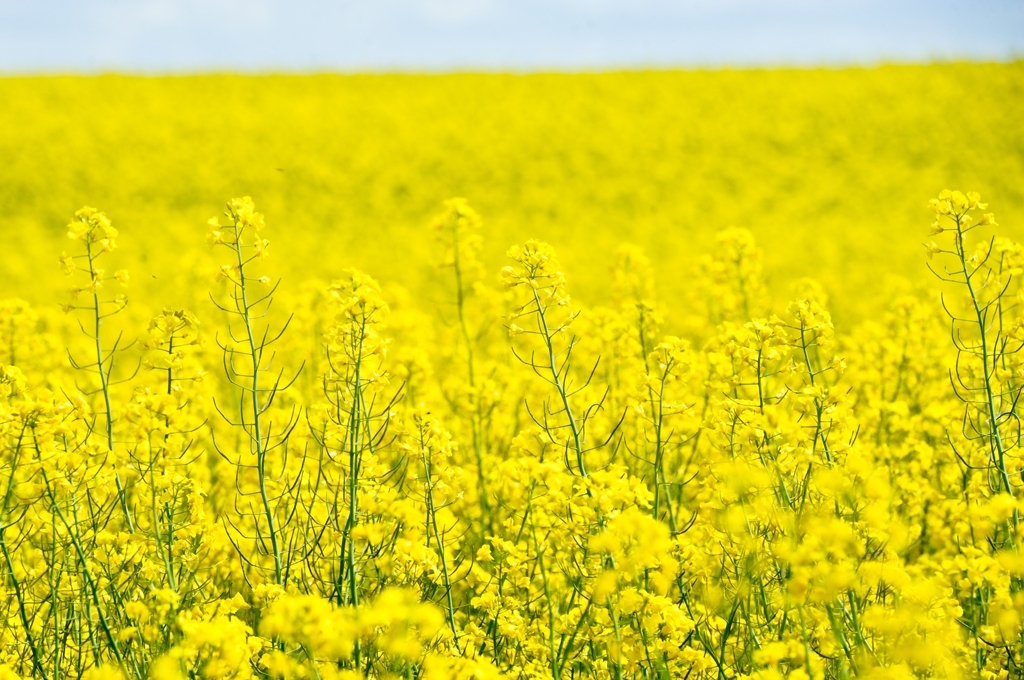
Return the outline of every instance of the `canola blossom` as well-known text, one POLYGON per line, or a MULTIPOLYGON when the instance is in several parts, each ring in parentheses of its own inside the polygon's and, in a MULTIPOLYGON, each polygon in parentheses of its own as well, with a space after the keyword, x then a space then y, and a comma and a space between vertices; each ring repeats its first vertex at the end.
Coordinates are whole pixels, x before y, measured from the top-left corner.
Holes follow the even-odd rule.
POLYGON ((999 193, 945 190, 916 196, 907 231, 928 287, 875 291, 887 300, 858 324, 837 331, 829 279, 795 278, 789 296, 765 274, 771 247, 745 228, 714 226, 707 250, 696 252, 687 308, 662 297, 664 253, 619 243, 589 296, 576 296, 575 258, 544 237, 502 243, 471 199, 434 197, 436 216, 418 226, 426 245, 416 250, 439 283, 429 299, 342 263, 322 281, 280 262, 285 218, 244 195, 178 229, 152 229, 115 219, 120 206, 85 207, 63 216, 62 243, 33 265, 66 290, 46 304, 3 295, 0 313, 0 678, 170 679, 691 679, 1012 678, 1024 675, 1024 355, 1024 247, 1007 236, 1021 211, 1003 209, 999 193), (181 263, 173 286, 125 254, 134 239, 155 243, 166 236, 169 249, 151 254, 181 263), (215 265, 191 270, 181 254, 200 251, 215 265))
POLYGON ((353 268, 331 283, 292 290, 271 276, 270 226, 249 197, 234 199, 207 224, 209 243, 223 260, 206 318, 170 308, 142 325, 129 312, 130 275, 111 269, 123 234, 95 207, 78 210, 68 226, 69 250, 56 258, 71 284, 62 317, 15 300, 1 306, 0 437, 3 490, 0 521, 5 625, 0 641, 4 677, 171 678, 450 678, 1015 677, 1024 648, 1020 404, 1024 383, 1024 317, 1018 311, 1024 248, 990 232, 999 226, 977 194, 945 191, 929 203, 935 218, 924 254, 941 282, 945 321, 932 301, 911 295, 894 300, 884 319, 837 338, 821 286, 807 280, 784 311, 766 308, 757 246, 744 230, 726 230, 707 266, 717 320, 700 343, 663 332, 669 310, 659 301, 646 256, 634 246, 618 250, 613 301, 590 311, 575 303, 555 249, 539 240, 512 247, 496 284, 481 267, 481 218, 464 199, 450 199, 434 223, 437 262, 449 275, 448 304, 440 314, 389 303, 375 279, 353 268))

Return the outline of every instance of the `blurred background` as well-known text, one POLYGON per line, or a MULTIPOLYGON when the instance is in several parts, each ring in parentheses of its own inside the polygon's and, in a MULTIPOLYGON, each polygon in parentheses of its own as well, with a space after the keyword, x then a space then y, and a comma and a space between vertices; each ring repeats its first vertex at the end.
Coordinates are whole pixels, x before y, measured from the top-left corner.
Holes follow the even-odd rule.
POLYGON ((881 61, 1007 60, 1024 53, 1024 3, 1019 0, 491 0, 387 0, 328 2, 317 0, 0 0, 0 71, 20 73, 117 71, 124 72, 267 71, 330 71, 547 70, 698 66, 869 64, 881 61))
POLYGON ((1024 232, 1024 0, 363 0, 0 0, 0 292, 52 307, 67 294, 55 259, 67 246, 66 221, 84 204, 105 210, 124 234, 113 267, 133 270, 133 299, 159 306, 194 306, 181 291, 204 292, 218 267, 205 245, 205 223, 230 197, 251 195, 268 220, 275 272, 296 285, 312 277, 330 281, 343 267, 357 266, 426 300, 439 290, 438 247, 428 226, 446 198, 463 195, 484 215, 484 264, 497 273, 509 245, 540 237, 556 246, 581 302, 608 300, 614 252, 625 241, 650 253, 662 296, 678 313, 701 315, 694 288, 705 256, 718 251, 721 231, 732 225, 750 230, 763 250, 765 275, 778 306, 802 277, 815 277, 829 290, 836 320, 848 325, 870 316, 909 286, 932 286, 921 242, 929 239, 927 201, 945 187, 981 191, 1010 237, 1024 232))

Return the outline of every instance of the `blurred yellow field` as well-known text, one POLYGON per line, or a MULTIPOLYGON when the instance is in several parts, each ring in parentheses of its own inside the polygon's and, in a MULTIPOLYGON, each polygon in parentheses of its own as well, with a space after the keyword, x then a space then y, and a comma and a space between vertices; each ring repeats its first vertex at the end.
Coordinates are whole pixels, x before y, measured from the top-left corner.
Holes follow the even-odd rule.
POLYGON ((177 302, 162 283, 182 273, 183 253, 204 252, 200 226, 224 196, 251 195, 287 236, 274 242, 279 274, 331 278, 345 266, 360 266, 382 281, 420 290, 431 275, 428 222, 444 198, 465 195, 484 217, 484 261, 494 270, 507 247, 528 238, 545 238, 559 249, 578 298, 596 304, 609 293, 608 274, 614 248, 628 241, 649 254, 664 297, 672 305, 686 306, 697 259, 712 250, 716 233, 730 225, 750 230, 765 250, 765 269, 775 301, 784 303, 794 280, 813 275, 829 290, 839 322, 853 325, 885 302, 891 277, 923 282, 918 231, 922 198, 945 186, 971 187, 998 199, 1008 215, 1024 207, 1022 63, 983 65, 894 66, 871 69, 515 75, 128 78, 124 77, 0 79, 0 170, 3 285, 36 302, 51 303, 62 286, 59 278, 40 277, 40 265, 61 248, 67 214, 87 203, 105 210, 127 236, 119 253, 126 268, 144 267, 161 282, 144 297, 156 308, 177 302))
POLYGON ((1024 248, 1015 242, 1024 212, 1024 63, 806 70, 504 75, 0 79, 0 534, 0 679, 358 678, 675 679, 1017 678, 1024 672, 1024 404, 1024 248))

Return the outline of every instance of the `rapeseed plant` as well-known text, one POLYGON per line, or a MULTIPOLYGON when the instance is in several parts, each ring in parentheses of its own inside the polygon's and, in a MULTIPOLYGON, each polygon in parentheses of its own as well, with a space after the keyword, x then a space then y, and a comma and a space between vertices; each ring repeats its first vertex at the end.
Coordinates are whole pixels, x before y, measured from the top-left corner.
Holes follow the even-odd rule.
POLYGON ((121 237, 103 212, 84 207, 67 230, 77 249, 59 260, 74 282, 65 317, 14 299, 0 304, 0 677, 81 678, 644 678, 1012 678, 1024 674, 1024 581, 1020 399, 1024 389, 1024 323, 1016 277, 1024 268, 1024 250, 1006 238, 977 235, 999 226, 975 192, 943 191, 933 202, 935 242, 925 246, 942 288, 940 301, 912 291, 894 295, 887 312, 849 332, 835 328, 824 286, 802 279, 788 304, 776 304, 751 233, 727 228, 701 266, 704 307, 681 314, 661 298, 652 263, 635 245, 616 250, 607 305, 593 309, 569 296, 569 275, 549 243, 533 240, 508 250, 511 264, 488 276, 480 215, 463 199, 451 199, 434 223, 448 292, 429 310, 358 269, 339 269, 329 282, 277 282, 262 272, 270 249, 263 217, 249 198, 230 200, 224 218, 210 219, 208 241, 226 258, 207 304, 170 307, 149 318, 112 289, 133 282, 125 272, 105 273, 121 237), (43 356, 40 347, 68 348, 66 362, 43 356))

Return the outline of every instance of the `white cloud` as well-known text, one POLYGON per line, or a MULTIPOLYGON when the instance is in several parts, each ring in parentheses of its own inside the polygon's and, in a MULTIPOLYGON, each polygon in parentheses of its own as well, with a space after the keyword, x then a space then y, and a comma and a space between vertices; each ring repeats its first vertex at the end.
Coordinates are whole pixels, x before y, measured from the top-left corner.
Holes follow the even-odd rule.
POLYGON ((218 24, 228 31, 241 27, 265 26, 269 23, 277 3, 272 0, 106 0, 102 2, 94 2, 96 16, 106 25, 128 30, 149 27, 162 27, 218 24))

